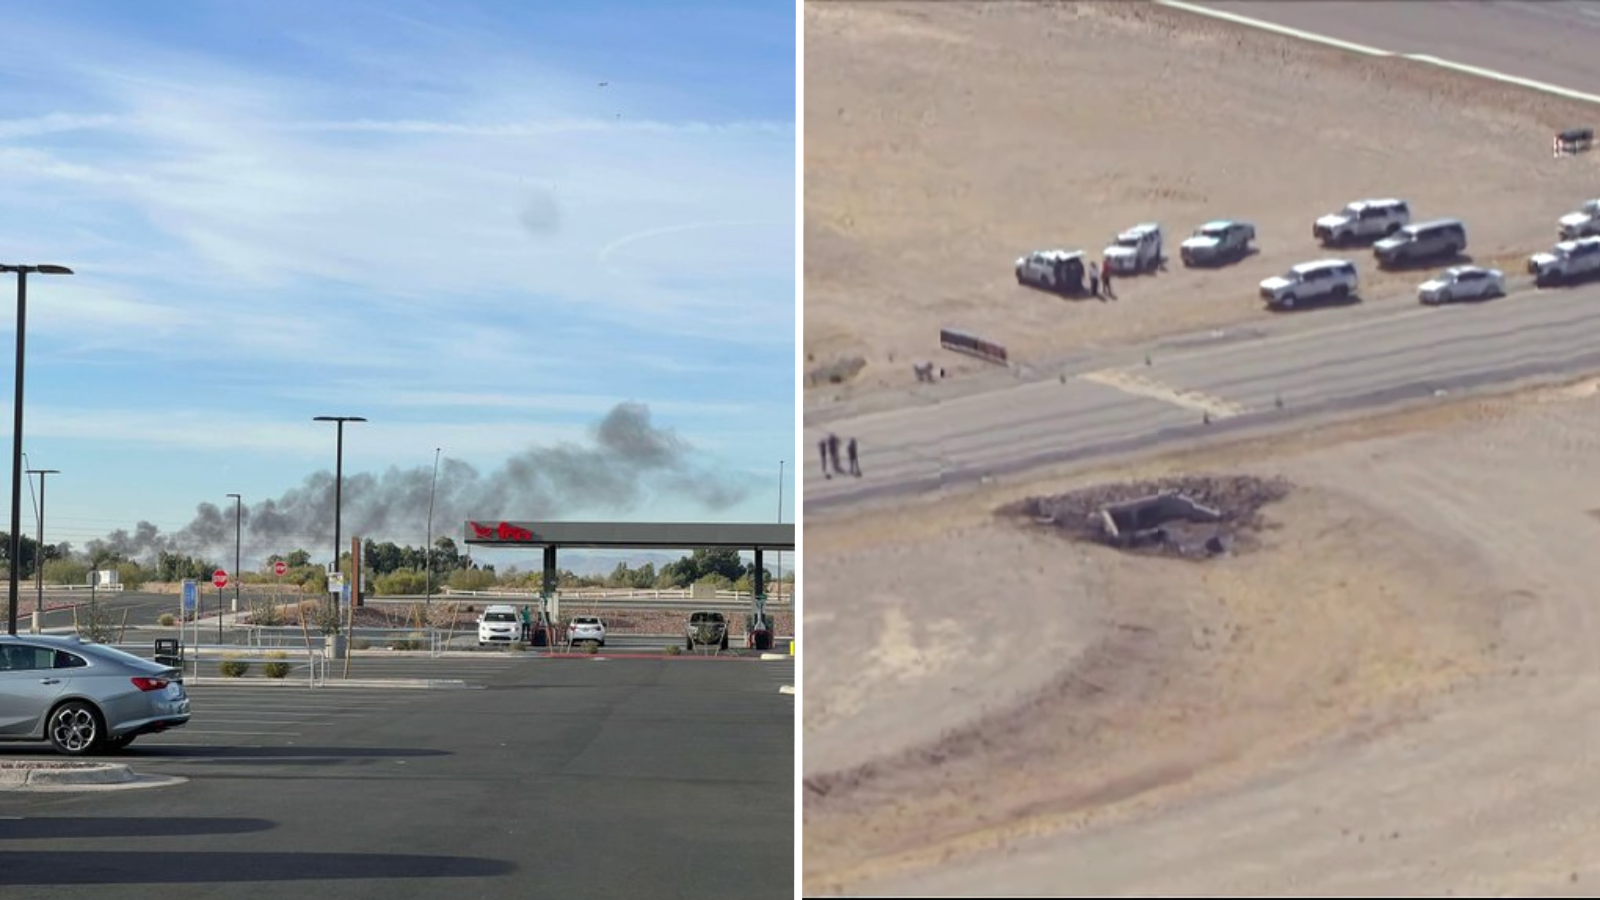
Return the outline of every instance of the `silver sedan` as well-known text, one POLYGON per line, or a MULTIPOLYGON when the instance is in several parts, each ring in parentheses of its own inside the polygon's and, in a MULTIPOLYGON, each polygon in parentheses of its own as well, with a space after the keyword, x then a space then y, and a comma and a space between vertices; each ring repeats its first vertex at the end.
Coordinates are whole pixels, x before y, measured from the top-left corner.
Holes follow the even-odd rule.
POLYGON ((1418 299, 1422 304, 1433 305, 1463 300, 1479 300, 1505 295, 1505 276, 1500 270, 1471 266, 1457 266, 1445 270, 1418 287, 1418 299))
POLYGON ((76 756, 123 749, 137 737, 185 725, 190 720, 190 702, 178 670, 115 648, 87 641, 77 636, 0 635, 0 741, 49 741, 58 753, 76 756))

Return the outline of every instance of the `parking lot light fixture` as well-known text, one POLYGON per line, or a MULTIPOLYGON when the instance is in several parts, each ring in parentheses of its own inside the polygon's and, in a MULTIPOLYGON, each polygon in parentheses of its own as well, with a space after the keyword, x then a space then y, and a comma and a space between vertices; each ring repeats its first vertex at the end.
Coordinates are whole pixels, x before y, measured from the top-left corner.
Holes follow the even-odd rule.
MULTIPOLYGON (((322 422, 335 422, 337 427, 335 495, 334 500, 334 549, 330 573, 339 572, 341 527, 342 475, 342 436, 344 424, 348 422, 368 422, 364 417, 354 416, 316 416, 313 421, 322 422)), ((330 600, 335 616, 338 611, 338 598, 334 598, 330 591, 330 600)))
POLYGON ((28 274, 70 275, 74 272, 68 267, 48 264, 39 265, 0 264, 0 273, 15 273, 17 277, 17 306, 12 477, 8 612, 8 630, 11 635, 17 634, 21 542, 20 544, 20 500, 22 469, 25 328, 26 322, 26 280, 28 274))

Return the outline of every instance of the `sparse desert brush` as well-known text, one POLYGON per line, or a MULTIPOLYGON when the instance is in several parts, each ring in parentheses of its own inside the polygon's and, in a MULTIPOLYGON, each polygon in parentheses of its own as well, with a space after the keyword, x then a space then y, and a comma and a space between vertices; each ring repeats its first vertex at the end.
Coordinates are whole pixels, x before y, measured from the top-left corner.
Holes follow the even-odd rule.
POLYGON ((281 679, 286 677, 291 669, 290 663, 286 662, 287 655, 283 650, 269 652, 265 655, 274 661, 264 664, 263 671, 268 678, 281 679))

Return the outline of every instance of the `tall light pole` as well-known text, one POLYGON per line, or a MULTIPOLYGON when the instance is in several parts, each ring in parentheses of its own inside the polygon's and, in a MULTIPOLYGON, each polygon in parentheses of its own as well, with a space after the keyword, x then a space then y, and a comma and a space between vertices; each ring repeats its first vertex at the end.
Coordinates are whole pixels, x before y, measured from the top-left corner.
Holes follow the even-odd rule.
POLYGON ((26 473, 39 475, 39 487, 38 536, 36 540, 36 565, 37 597, 36 608, 42 615, 43 609, 43 537, 45 486, 45 477, 49 474, 59 474, 59 470, 39 469, 41 470, 28 469, 26 473))
POLYGON ((15 374, 10 545, 8 625, 9 634, 16 635, 19 594, 20 530, 20 496, 22 476, 22 462, 25 328, 26 320, 26 276, 30 273, 58 275, 72 275, 72 269, 58 265, 30 265, 0 264, 0 273, 16 273, 18 277, 15 374))
MULTIPOLYGON (((236 500, 236 538, 234 574, 233 578, 235 586, 235 597, 233 605, 233 610, 236 615, 239 611, 240 591, 240 579, 242 575, 240 568, 240 554, 241 536, 242 496, 237 493, 231 493, 226 496, 236 500)), ((219 609, 219 621, 222 614, 219 609)))
MULTIPOLYGON (((331 572, 339 572, 338 562, 340 557, 342 482, 342 433, 345 422, 366 422, 365 417, 353 416, 316 416, 313 421, 324 422, 335 422, 337 426, 336 461, 336 476, 334 510, 334 551, 331 572)), ((335 615, 338 611, 338 599, 333 599, 330 591, 330 599, 335 615)))
POLYGON ((431 521, 433 516, 440 448, 436 448, 435 463, 434 462, 432 485, 430 489, 430 502, 427 525, 427 536, 425 550, 426 586, 425 599, 425 606, 431 605, 431 521))

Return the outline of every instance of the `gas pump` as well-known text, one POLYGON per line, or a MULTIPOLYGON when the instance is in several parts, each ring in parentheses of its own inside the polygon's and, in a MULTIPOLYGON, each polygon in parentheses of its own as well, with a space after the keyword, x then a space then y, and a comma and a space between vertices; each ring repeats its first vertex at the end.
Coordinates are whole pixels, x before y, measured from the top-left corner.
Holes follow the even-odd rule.
POLYGON ((550 614, 550 591, 544 588, 541 592, 540 601, 540 607, 537 618, 532 627, 531 646, 540 647, 555 647, 554 623, 550 614))
POLYGON ((773 622, 765 611, 766 595, 764 591, 753 594, 753 609, 748 619, 747 636, 747 646, 757 650, 768 650, 772 647, 773 631, 773 622))

